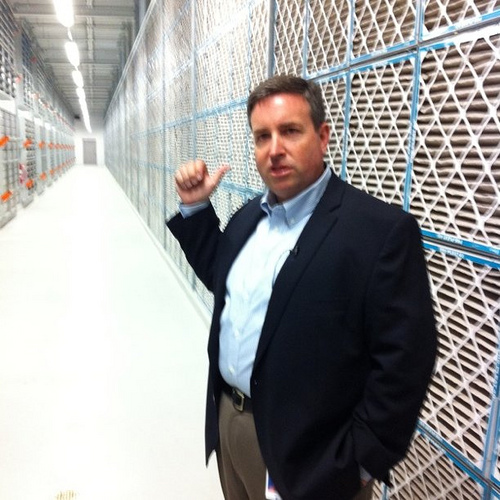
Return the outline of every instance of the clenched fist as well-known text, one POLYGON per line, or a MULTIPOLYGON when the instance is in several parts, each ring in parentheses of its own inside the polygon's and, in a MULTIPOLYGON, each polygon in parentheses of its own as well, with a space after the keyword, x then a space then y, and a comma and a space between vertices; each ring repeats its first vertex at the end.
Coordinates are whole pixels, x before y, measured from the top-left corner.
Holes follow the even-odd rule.
POLYGON ((183 204, 190 204, 208 201, 208 199, 230 167, 226 165, 221 166, 215 171, 213 175, 209 174, 206 164, 203 160, 198 159, 189 162, 179 167, 175 174, 176 189, 183 204))

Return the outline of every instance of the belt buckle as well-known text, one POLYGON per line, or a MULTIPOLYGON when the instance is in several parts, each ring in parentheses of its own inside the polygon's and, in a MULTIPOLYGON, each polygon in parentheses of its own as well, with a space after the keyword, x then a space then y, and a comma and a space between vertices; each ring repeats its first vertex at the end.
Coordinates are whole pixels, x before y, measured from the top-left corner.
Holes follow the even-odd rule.
POLYGON ((232 388, 232 400, 234 408, 238 411, 243 412, 244 409, 245 397, 244 393, 235 388, 232 388))

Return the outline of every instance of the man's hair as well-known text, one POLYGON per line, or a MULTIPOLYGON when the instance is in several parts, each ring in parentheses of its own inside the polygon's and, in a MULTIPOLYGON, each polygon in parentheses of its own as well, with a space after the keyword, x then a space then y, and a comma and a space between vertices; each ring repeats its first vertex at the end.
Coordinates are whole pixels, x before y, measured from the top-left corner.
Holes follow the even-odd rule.
POLYGON ((297 94, 303 96, 309 104, 312 121, 316 130, 318 130, 323 122, 325 122, 325 110, 321 88, 313 82, 291 75, 276 75, 260 83, 250 94, 247 103, 247 118, 251 127, 250 117, 253 111, 258 102, 272 95, 282 93, 297 94))

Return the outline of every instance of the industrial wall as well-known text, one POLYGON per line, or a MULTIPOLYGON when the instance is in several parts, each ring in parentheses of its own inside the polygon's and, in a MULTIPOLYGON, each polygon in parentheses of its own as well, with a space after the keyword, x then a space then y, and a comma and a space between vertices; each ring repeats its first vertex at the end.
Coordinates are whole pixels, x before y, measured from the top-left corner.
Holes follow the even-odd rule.
POLYGON ((0 0, 0 228, 16 215, 19 203, 25 206, 32 201, 36 193, 40 194, 70 167, 75 164, 72 116, 56 91, 52 86, 45 67, 28 32, 16 22, 10 7, 5 0, 0 0))
POLYGON ((214 203, 223 224, 240 205, 264 188, 255 168, 245 110, 246 96, 257 83, 274 73, 294 73, 319 82, 323 91, 333 132, 327 158, 337 174, 359 188, 413 213, 421 225, 439 330, 439 359, 409 455, 393 472, 393 487, 377 486, 377 499, 500 499, 499 428, 499 379, 500 157, 500 0, 469 0, 158 0, 152 4, 105 119, 106 163, 152 231, 190 281, 204 303, 210 308, 212 297, 195 278, 163 222, 178 209, 172 174, 181 163, 194 158, 205 159, 211 169, 225 162, 233 167, 215 194, 214 203))

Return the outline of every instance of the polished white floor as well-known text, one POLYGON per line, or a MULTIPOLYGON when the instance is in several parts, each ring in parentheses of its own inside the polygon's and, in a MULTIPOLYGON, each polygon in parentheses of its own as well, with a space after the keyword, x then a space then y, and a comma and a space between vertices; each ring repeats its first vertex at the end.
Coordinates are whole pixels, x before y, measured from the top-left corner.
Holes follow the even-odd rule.
POLYGON ((197 306, 151 238, 122 191, 105 167, 75 166, 24 209, 19 207, 16 217, 0 230, 0 500, 54 500, 58 494, 73 491, 73 500, 221 500, 215 459, 205 468, 203 436, 207 361, 206 357, 207 315, 197 306))

